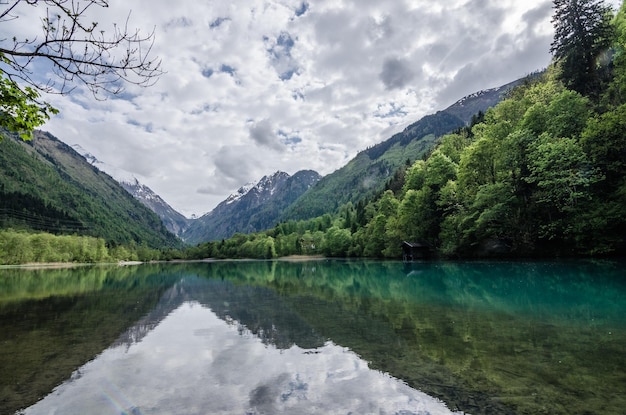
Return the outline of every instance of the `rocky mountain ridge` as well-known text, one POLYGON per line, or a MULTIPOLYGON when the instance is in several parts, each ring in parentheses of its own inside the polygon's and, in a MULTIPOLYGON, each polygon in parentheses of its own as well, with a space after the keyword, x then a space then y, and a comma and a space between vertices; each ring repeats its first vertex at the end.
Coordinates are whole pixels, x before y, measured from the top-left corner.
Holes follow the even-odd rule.
POLYGON ((80 145, 75 144, 71 146, 74 150, 84 157, 91 165, 102 171, 106 172, 114 179, 129 193, 135 198, 158 215, 161 219, 168 230, 175 235, 180 236, 189 226, 190 220, 173 208, 155 192, 146 185, 141 183, 132 173, 114 167, 100 160, 90 153, 80 145))
POLYGON ((210 212, 193 221, 188 228, 181 236, 184 241, 193 244, 210 240, 217 240, 227 238, 238 232, 247 233, 263 230, 273 226, 286 207, 292 203, 322 178, 318 173, 311 170, 302 170, 291 176, 287 172, 278 171, 271 175, 265 176, 254 185, 249 184, 241 187, 236 193, 232 194, 210 212))
POLYGON ((131 173, 114 167, 100 160, 80 145, 72 145, 73 149, 84 157, 87 162, 99 170, 108 172, 132 196, 159 216, 168 230, 183 240, 193 244, 205 241, 227 238, 238 232, 246 233, 262 230, 264 226, 272 226, 284 209, 318 181, 321 177, 318 173, 310 170, 297 172, 292 176, 285 172, 279 171, 263 177, 256 183, 247 183, 230 195, 212 210, 198 218, 188 219, 174 209, 148 186, 142 183, 131 173))

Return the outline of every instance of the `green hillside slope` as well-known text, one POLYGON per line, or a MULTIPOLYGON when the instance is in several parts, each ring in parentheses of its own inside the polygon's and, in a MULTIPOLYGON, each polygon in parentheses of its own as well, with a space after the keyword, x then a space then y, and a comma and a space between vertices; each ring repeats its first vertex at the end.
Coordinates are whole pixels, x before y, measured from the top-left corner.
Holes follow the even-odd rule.
POLYGON ((321 179, 318 184, 304 194, 283 213, 282 220, 297 220, 311 218, 332 212, 338 207, 349 202, 355 203, 370 197, 383 189, 386 183, 403 164, 408 160, 412 162, 422 157, 433 145, 437 137, 465 125, 464 121, 459 118, 441 110, 435 114, 429 115, 410 125, 403 132, 396 134, 387 140, 361 152, 345 166, 321 179))
POLYGON ((179 245, 177 238, 167 231, 158 217, 134 198, 109 176, 93 167, 82 156, 50 134, 37 131, 31 141, 24 142, 12 136, 5 137, 0 143, 0 228, 24 229, 49 232, 57 234, 75 234, 100 237, 112 244, 127 244, 133 242, 156 248, 179 245))
POLYGON ((480 91, 464 97, 445 109, 424 117, 405 128, 405 130, 376 145, 361 152, 345 166, 326 176, 302 196, 283 213, 281 220, 297 220, 308 219, 328 213, 333 213, 340 206, 349 202, 355 204, 381 192, 394 175, 408 160, 412 162, 421 158, 431 150, 439 137, 461 127, 472 124, 472 118, 501 102, 517 86, 540 76, 541 71, 499 87, 480 91))

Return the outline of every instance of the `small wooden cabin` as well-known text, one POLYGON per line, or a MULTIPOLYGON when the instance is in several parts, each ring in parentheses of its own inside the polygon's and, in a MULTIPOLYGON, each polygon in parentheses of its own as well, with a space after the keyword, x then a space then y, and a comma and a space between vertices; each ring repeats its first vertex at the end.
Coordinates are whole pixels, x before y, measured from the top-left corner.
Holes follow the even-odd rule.
POLYGON ((428 259, 431 254, 431 250, 429 245, 425 243, 419 242, 413 242, 403 241, 401 247, 402 245, 403 257, 403 261, 407 262, 415 260, 424 259, 428 259))

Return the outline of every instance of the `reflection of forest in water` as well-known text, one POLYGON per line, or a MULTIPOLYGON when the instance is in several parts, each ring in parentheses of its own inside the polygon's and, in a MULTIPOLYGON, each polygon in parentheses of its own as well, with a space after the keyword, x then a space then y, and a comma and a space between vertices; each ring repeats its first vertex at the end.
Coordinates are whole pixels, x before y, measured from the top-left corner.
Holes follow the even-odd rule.
POLYGON ((275 290, 294 312, 313 327, 316 333, 354 351, 376 368, 402 379, 417 389, 441 398, 451 407, 471 413, 613 413, 622 413, 626 400, 621 392, 626 386, 624 371, 626 338, 624 317, 626 305, 623 300, 626 289, 622 263, 589 261, 514 263, 420 263, 406 264, 387 262, 318 261, 301 264, 269 263, 240 263, 234 266, 216 264, 209 269, 212 278, 225 278, 238 284, 266 286, 275 290))
POLYGON ((179 277, 168 266, 147 266, 143 267, 85 267, 66 269, 31 270, 11 269, 0 269, 0 392, 0 413, 10 414, 39 400, 64 380, 69 378, 75 370, 111 345, 119 335, 155 307, 164 293, 179 277))
POLYGON ((626 340, 623 318, 625 285, 621 264, 612 262, 512 263, 418 263, 319 261, 297 263, 252 261, 248 262, 226 262, 42 271, 4 271, 0 284, 0 334, 4 346, 0 352, 0 367, 10 369, 0 376, 0 408, 18 409, 47 393, 81 365, 112 344, 131 344, 140 340, 182 302, 196 302, 211 309, 219 317, 277 347, 285 350, 295 344, 306 349, 318 348, 327 340, 352 349, 375 368, 402 379, 417 389, 441 398, 451 407, 471 413, 621 413, 626 401, 621 392, 626 388, 624 347, 626 340))

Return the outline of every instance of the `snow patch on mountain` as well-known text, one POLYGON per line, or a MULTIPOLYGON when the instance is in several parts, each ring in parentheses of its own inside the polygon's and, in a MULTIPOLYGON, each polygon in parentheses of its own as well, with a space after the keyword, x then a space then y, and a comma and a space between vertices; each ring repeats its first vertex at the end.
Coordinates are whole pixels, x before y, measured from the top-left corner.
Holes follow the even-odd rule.
POLYGON ((248 183, 241 187, 234 193, 229 196, 220 204, 225 205, 230 205, 241 200, 244 197, 254 195, 258 198, 265 199, 274 195, 277 190, 291 175, 281 171, 278 171, 271 175, 264 176, 256 183, 248 183))
POLYGON ((70 146, 78 153, 82 156, 92 165, 102 171, 108 174, 118 182, 121 183, 127 183, 133 185, 135 184, 135 182, 139 183, 136 177, 131 173, 125 170, 116 167, 106 163, 98 159, 92 154, 78 144, 74 144, 70 146))
POLYGON ((275 224, 286 207, 322 178, 315 171, 300 171, 291 176, 287 172, 278 171, 273 174, 265 176, 256 183, 244 185, 219 204, 211 211, 192 222, 186 232, 182 235, 183 239, 190 243, 197 243, 228 238, 237 232, 246 233, 255 232, 268 229, 275 224))
POLYGON ((78 144, 70 146, 88 161, 92 165, 98 169, 108 174, 119 183, 129 193, 147 207, 157 214, 170 232, 180 237, 189 225, 189 220, 174 209, 149 187, 143 184, 131 173, 122 169, 117 168, 101 161, 78 144))
POLYGON ((251 182, 246 184, 241 187, 234 193, 230 195, 225 199, 223 203, 227 205, 235 202, 239 200, 244 196, 252 189, 256 186, 256 184, 251 182))

